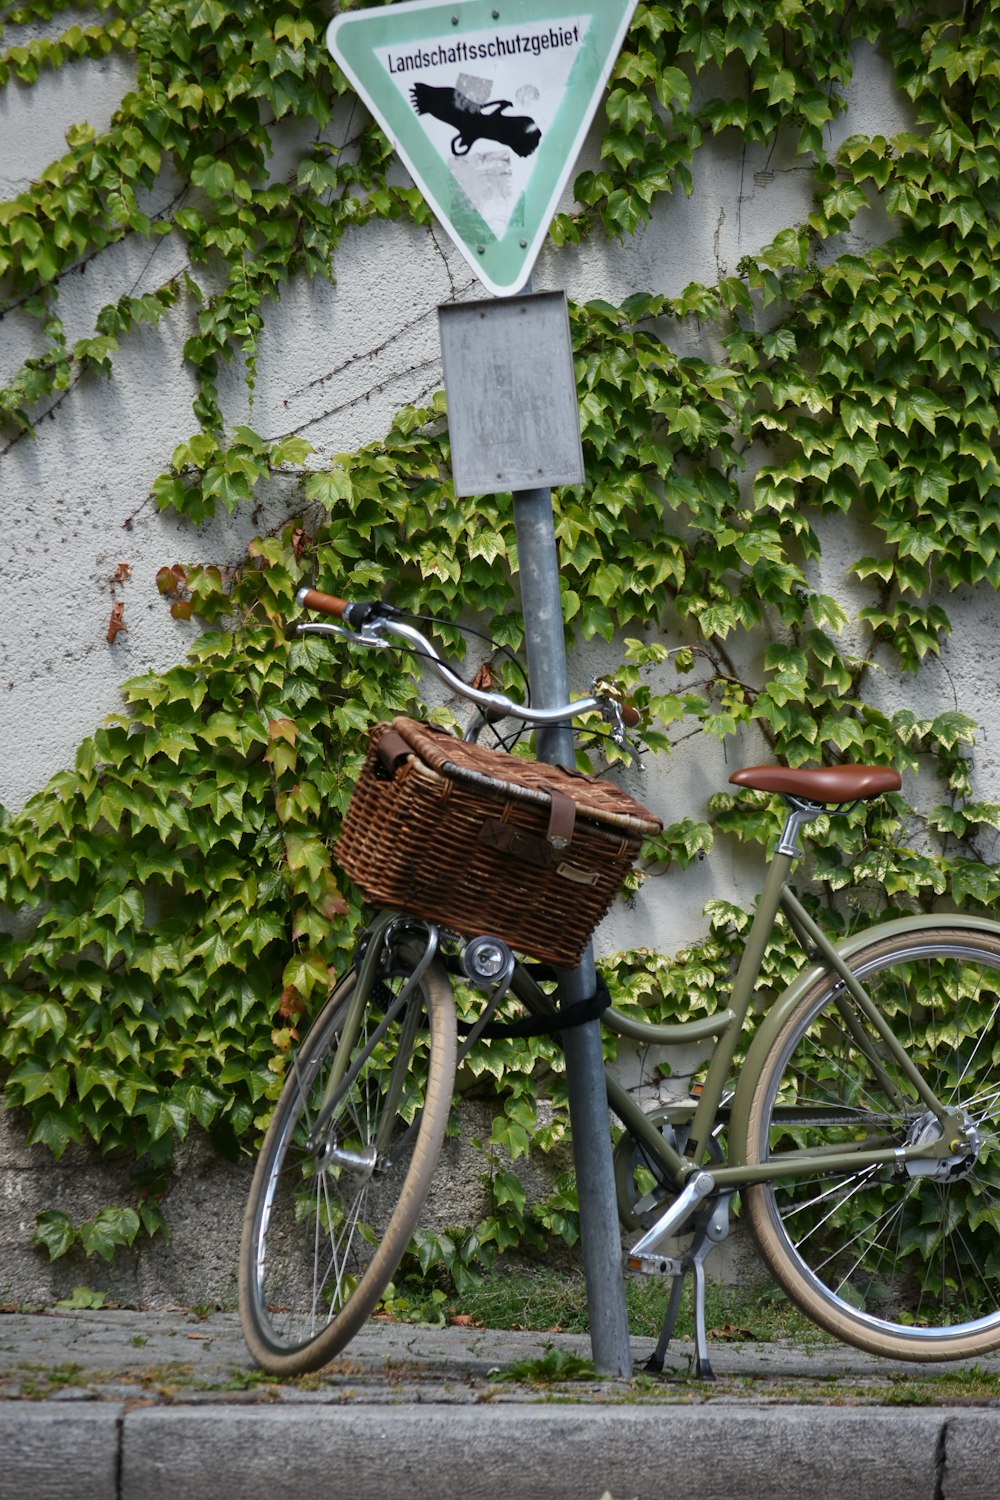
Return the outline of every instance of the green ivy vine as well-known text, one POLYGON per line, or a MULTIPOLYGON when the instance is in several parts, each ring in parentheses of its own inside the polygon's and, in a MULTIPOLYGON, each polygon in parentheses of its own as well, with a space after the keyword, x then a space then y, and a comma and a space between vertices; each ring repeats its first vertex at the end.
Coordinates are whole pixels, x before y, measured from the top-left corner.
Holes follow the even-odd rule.
MULTIPOLYGON (((474 609, 497 643, 518 647, 517 558, 509 497, 454 498, 443 399, 399 413, 384 440, 320 466, 299 434, 269 440, 245 425, 226 432, 217 387, 222 365, 240 358, 251 388, 262 321, 290 278, 332 274, 343 230, 379 217, 428 218, 419 194, 386 181, 390 150, 324 51, 325 12, 294 0, 95 0, 92 24, 57 29, 61 6, 37 0, 0 12, 4 28, 47 20, 50 36, 0 47, 0 88, 115 49, 134 60, 136 81, 104 133, 74 126, 64 155, 0 210, 0 308, 37 319, 44 344, 0 391, 0 443, 26 441, 83 378, 114 376, 119 349, 138 325, 198 310, 184 353, 196 377, 192 428, 151 488, 156 505, 194 523, 247 502, 277 469, 302 471, 302 510, 278 534, 259 538, 235 572, 165 559, 157 581, 165 608, 208 627, 180 666, 124 684, 122 713, 101 727, 21 813, 3 815, 0 900, 19 919, 0 934, 5 1103, 57 1157, 74 1142, 136 1162, 136 1200, 77 1226, 54 1211, 41 1216, 36 1240, 56 1256, 76 1245, 102 1255, 166 1225, 157 1207, 179 1139, 198 1127, 224 1151, 245 1149, 262 1127, 298 1032, 347 958, 362 912, 329 852, 371 722, 419 705, 419 683, 403 661, 338 659, 317 641, 288 639, 296 588, 304 581, 454 620, 474 609), (91 334, 69 344, 59 307, 75 273, 117 240, 176 239, 186 268, 154 290, 102 308, 91 334), (283 122, 306 122, 312 133, 287 181, 270 176, 270 139, 283 122), (156 215, 143 205, 167 171, 176 191, 156 215)), ((936 769, 941 800, 919 813, 899 796, 830 826, 814 865, 816 905, 833 926, 854 920, 848 889, 869 907, 997 904, 1000 881, 987 855, 1000 807, 977 794, 969 751, 976 725, 960 710, 929 718, 878 709, 868 689, 876 665, 915 675, 949 633, 948 596, 1000 583, 998 185, 1000 174, 1000 3, 690 0, 639 5, 608 90, 600 166, 576 181, 577 210, 552 224, 556 245, 634 232, 677 190, 692 192, 698 147, 730 131, 749 145, 788 141, 814 175, 814 211, 717 283, 571 309, 587 481, 555 496, 568 636, 623 641, 623 667, 653 753, 694 732, 723 740, 753 725, 789 764, 858 758, 936 769), (913 107, 913 127, 891 138, 853 136, 831 155, 824 145, 861 43, 879 48, 913 107), (866 601, 857 613, 817 586, 824 525, 842 516, 863 522, 872 544, 851 566, 866 601), (845 253, 839 239, 872 210, 888 216, 880 244, 845 253), (673 352, 692 321, 712 329, 715 361, 673 352), (741 672, 731 643, 749 629, 765 641, 758 675, 741 672)), ((470 1060, 470 1087, 488 1086, 499 1099, 489 1165, 494 1211, 479 1227, 417 1244, 419 1262, 460 1276, 497 1249, 576 1233, 571 1185, 561 1177, 544 1204, 527 1204, 515 1163, 530 1147, 556 1148, 567 1130, 559 1055, 544 1041, 483 1044, 470 1060), (540 1125, 531 1068, 545 1069, 552 1114, 540 1125)), ((715 902, 707 938, 679 955, 619 955, 605 965, 618 1000, 667 1019, 691 1014, 729 972, 746 914, 715 902)), ((704 819, 672 823, 648 852, 671 876, 725 837, 765 846, 776 836, 776 811, 764 798, 718 794, 704 819)), ((796 960, 779 937, 767 959, 767 984, 784 983, 796 960)), ((463 654, 461 631, 439 624, 443 645, 463 654)))

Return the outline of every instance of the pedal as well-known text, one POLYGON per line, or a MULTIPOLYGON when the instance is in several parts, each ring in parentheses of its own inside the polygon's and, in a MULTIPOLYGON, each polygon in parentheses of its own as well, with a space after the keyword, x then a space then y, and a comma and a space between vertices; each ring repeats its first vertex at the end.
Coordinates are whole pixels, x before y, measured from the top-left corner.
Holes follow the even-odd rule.
POLYGON ((629 1252, 625 1258, 626 1269, 646 1275, 661 1275, 674 1277, 682 1275, 685 1268, 679 1259, 648 1254, 638 1255, 629 1252))

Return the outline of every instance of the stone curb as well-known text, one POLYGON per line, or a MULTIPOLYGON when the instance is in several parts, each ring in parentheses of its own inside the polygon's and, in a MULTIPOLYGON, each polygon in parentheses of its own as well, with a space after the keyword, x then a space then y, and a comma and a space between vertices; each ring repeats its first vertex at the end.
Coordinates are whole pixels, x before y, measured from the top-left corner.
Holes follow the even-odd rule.
MULTIPOLYGON (((100 1310, 0 1316, 0 1453, 0 1500, 271 1500, 276 1494, 341 1495, 349 1500, 593 1500, 710 1500, 733 1494, 763 1500, 997 1500, 1000 1405, 988 1405, 1000 1366, 1000 1355, 977 1362, 973 1394, 948 1380, 955 1366, 903 1366, 832 1345, 719 1343, 712 1355, 720 1378, 715 1386, 687 1380, 689 1345, 670 1350, 667 1379, 528 1381, 536 1363, 554 1355, 588 1357, 587 1336, 371 1323, 320 1376, 281 1384, 264 1379, 248 1358, 234 1313, 202 1318, 183 1310, 100 1310)), ((653 1342, 637 1338, 632 1347, 638 1370, 653 1342)))
POLYGON ((289 1408, 235 1406, 148 1408, 91 1402, 6 1403, 0 1407, 0 1497, 7 1500, 271 1500, 276 1494, 342 1494, 356 1500, 512 1500, 601 1500, 647 1500, 668 1495, 703 1500, 738 1494, 765 1500, 858 1500, 858 1496, 895 1500, 996 1500, 995 1458, 1000 1442, 1000 1411, 973 1409, 968 1411, 806 1408, 631 1407, 596 1405, 447 1408, 340 1406, 289 1408))

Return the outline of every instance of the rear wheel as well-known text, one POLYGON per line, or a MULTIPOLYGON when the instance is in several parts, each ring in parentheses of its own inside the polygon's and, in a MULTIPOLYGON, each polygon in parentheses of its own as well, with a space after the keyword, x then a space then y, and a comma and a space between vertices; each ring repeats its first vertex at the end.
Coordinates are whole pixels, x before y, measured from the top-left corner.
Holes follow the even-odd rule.
MULTIPOLYGON (((877 1354, 916 1360, 975 1357, 1000 1345, 1000 939, 987 932, 943 926, 874 943, 849 960, 852 970, 937 1098, 949 1110, 954 1150, 943 1156, 817 1172, 813 1177, 755 1185, 745 1193, 748 1219, 762 1256, 782 1286, 808 1316, 840 1339, 877 1354)), ((772 1161, 789 1149, 845 1151, 933 1143, 941 1134, 939 1124, 837 975, 826 974, 800 1001, 781 1031, 760 1075, 750 1107, 745 1159, 750 1163, 772 1161)))
POLYGON ((356 975, 341 980, 293 1060, 260 1153, 245 1214, 239 1265, 240 1312, 245 1339, 253 1358, 271 1374, 290 1375, 320 1368, 343 1348, 371 1314, 406 1250, 428 1191, 450 1112, 455 1069, 456 1035, 454 1003, 445 971, 433 963, 380 1038, 374 1034, 409 976, 397 967, 390 978, 378 981, 363 1006, 355 998, 356 975), (317 1116, 331 1072, 342 1080, 332 1115, 317 1129, 317 1116))

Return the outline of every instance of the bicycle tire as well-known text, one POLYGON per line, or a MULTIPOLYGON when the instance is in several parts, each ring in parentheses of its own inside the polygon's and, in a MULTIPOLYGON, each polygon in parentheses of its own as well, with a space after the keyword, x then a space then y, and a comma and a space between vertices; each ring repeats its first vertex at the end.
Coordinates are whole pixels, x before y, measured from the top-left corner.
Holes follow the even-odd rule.
MULTIPOLYGON (((855 953, 848 964, 944 1105, 963 1108, 977 1135, 974 1156, 937 1164, 944 1181, 900 1164, 756 1184, 744 1192, 748 1223, 763 1259, 791 1299, 816 1323, 849 1344, 878 1355, 921 1361, 976 1357, 1000 1345, 1000 1071, 992 1038, 1000 1011, 1000 938, 942 920, 941 926, 875 941, 855 953)), ((749 1105, 745 1160, 752 1165, 778 1153, 782 1141, 841 1149, 870 1135, 873 1144, 901 1145, 941 1133, 904 1074, 882 1051, 881 1068, 873 1063, 873 1029, 836 975, 826 972, 792 1009, 764 1063, 749 1105), (792 1104, 800 1111, 794 1125, 789 1117, 792 1104)))
MULTIPOLYGON (((324 1130, 323 1162, 304 1142, 330 1067, 335 1064, 356 981, 353 972, 338 983, 295 1056, 260 1151, 245 1211, 239 1262, 239 1306, 245 1342, 256 1363, 273 1375, 288 1376, 319 1369, 340 1352, 372 1313, 405 1252, 425 1201, 444 1136, 452 1100, 456 1060, 456 1008, 444 968, 432 963, 384 1038, 370 1052, 324 1130), (393 1079, 400 1092, 389 1140, 375 1147, 382 1106, 393 1091, 393 1079), (429 1041, 426 1052, 412 1041, 419 1023, 429 1041)), ((387 988, 397 992, 409 974, 405 966, 375 987, 362 1013, 360 1034, 337 1066, 357 1064, 386 1011, 387 988)))

